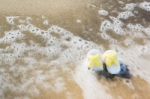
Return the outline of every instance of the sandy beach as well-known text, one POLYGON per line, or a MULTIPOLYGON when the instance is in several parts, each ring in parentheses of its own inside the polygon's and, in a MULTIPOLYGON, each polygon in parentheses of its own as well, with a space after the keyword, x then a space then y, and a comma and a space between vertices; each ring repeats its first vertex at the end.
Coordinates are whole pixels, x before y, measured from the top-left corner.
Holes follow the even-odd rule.
POLYGON ((150 11, 150 2, 143 0, 110 0, 106 2, 106 0, 23 0, 0 0, 0 99, 150 99, 150 76, 150 69, 149 65, 150 55, 149 53, 150 49, 150 23, 150 17, 149 19, 150 11), (132 75, 132 79, 128 79, 117 77, 111 80, 87 70, 87 67, 83 64, 86 57, 87 52, 94 48, 102 50, 103 52, 109 49, 113 49, 118 52, 119 56, 128 67, 132 75))

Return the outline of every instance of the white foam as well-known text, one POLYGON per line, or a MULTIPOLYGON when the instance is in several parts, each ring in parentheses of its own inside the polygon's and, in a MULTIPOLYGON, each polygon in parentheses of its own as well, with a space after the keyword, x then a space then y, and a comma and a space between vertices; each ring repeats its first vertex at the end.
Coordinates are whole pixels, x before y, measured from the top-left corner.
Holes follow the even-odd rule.
POLYGON ((26 58, 22 59, 24 60, 24 63, 32 65, 35 65, 37 62, 37 60, 31 57, 26 58))
POLYGON ((105 33, 109 30, 113 29, 112 28, 112 24, 113 25, 109 20, 106 20, 101 23, 100 31, 104 32, 105 33))
POLYGON ((98 14, 102 16, 107 16, 109 14, 108 11, 104 10, 100 10, 99 9, 98 14))
POLYGON ((132 31, 143 31, 144 27, 140 24, 133 24, 129 23, 127 26, 127 28, 128 28, 132 31))
MULTIPOLYGON (((0 39, 1 43, 4 43, 3 39, 6 38, 10 37, 10 39, 5 40, 5 42, 10 44, 8 47, 0 50, 0 62, 4 63, 8 63, 9 67, 9 71, 13 74, 11 76, 6 68, 4 72, 8 73, 6 76, 3 72, 0 77, 0 83, 4 86, 0 86, 0 93, 5 94, 5 89, 9 88, 12 91, 18 94, 24 94, 28 95, 35 96, 40 94, 39 87, 45 90, 52 90, 58 92, 58 93, 63 91, 66 90, 66 86, 64 80, 57 79, 61 66, 65 66, 66 69, 67 67, 66 63, 78 63, 83 62, 83 60, 87 52, 91 49, 96 48, 100 49, 101 47, 97 45, 90 41, 87 41, 79 37, 74 35, 69 31, 65 29, 55 25, 53 25, 47 30, 43 30, 30 23, 32 19, 28 17, 25 23, 27 24, 20 24, 16 26, 20 28, 19 29, 14 31, 19 31, 20 34, 18 35, 14 34, 18 32, 10 31, 6 32, 5 36, 1 38, 0 39), (29 40, 31 44, 27 44, 23 41, 19 43, 20 42, 16 42, 17 39, 22 39, 26 33, 26 32, 30 32, 31 34, 35 36, 39 36, 44 40, 45 44, 43 47, 39 43, 33 42, 31 37, 29 40), (13 77, 21 77, 20 79, 20 83, 16 83, 9 80, 10 79, 16 79, 13 77), (55 85, 48 83, 50 82, 46 81, 50 79, 54 79, 52 80, 57 83, 53 84, 55 85), (37 60, 36 59, 37 55, 41 56, 40 57, 44 56, 44 58, 37 60), (17 62, 21 60, 22 62, 23 60, 23 64, 21 65, 17 62), (12 34, 17 36, 14 36, 15 39, 11 39, 12 35, 12 34), (11 32, 10 34, 7 32, 11 32), (53 34, 55 33, 56 35, 53 34)), ((74 78, 79 86, 82 88, 85 99, 89 99, 110 98, 103 85, 99 82, 98 81, 93 74, 89 73, 90 72, 86 70, 86 67, 79 65, 75 65, 76 70, 75 71, 74 78)), ((105 34, 101 34, 105 37, 101 37, 105 39, 110 39, 110 41, 116 42, 115 40, 111 39, 111 38, 106 32, 109 30, 113 30, 119 34, 123 34, 121 33, 125 30, 121 28, 125 25, 119 19, 112 17, 110 17, 110 21, 108 20, 104 21, 103 25, 101 27, 102 32, 106 33, 105 34), (107 34, 109 37, 107 38, 107 34)), ((130 54, 134 56, 136 56, 136 54, 130 54)), ((69 74, 72 71, 68 70, 69 74)))
POLYGON ((18 16, 7 16, 6 19, 7 22, 12 25, 14 24, 14 20, 20 17, 18 16))
MULTIPOLYGON (((54 25, 53 25, 47 30, 43 30, 37 27, 30 22, 32 19, 28 16, 23 23, 22 23, 16 26, 19 29, 8 31, 5 34, 1 39, 0 37, 0 43, 3 44, 11 44, 6 47, 7 48, 2 48, 0 51, 0 64, 6 65, 6 63, 9 67, 9 70, 12 74, 8 76, 8 79, 3 73, 0 77, 0 84, 4 86, 0 86, 0 91, 2 95, 6 93, 5 92, 6 87, 7 87, 17 94, 25 94, 31 96, 36 96, 40 94, 40 92, 39 87, 43 89, 44 90, 52 90, 57 92, 61 92, 65 90, 66 90, 65 83, 66 82, 56 79, 58 76, 57 74, 59 70, 56 68, 48 69, 44 70, 41 68, 50 68, 49 64, 53 66, 65 66, 65 63, 71 62, 72 63, 77 63, 82 61, 84 57, 84 56, 87 52, 88 51, 93 48, 101 48, 92 42, 88 41, 87 41, 79 37, 75 36, 70 32, 58 26, 54 25), (37 43, 32 40, 32 37, 27 40, 31 43, 27 44, 25 40, 24 42, 24 37, 29 36, 25 34, 29 32, 34 36, 38 36, 42 38, 46 46, 41 46, 40 43, 37 43), (54 79, 55 85, 49 84, 48 79, 54 79), (44 57, 44 59, 42 59, 36 60, 37 56, 44 57), (14 79, 17 83, 13 82, 12 83, 9 79, 10 76, 10 79, 14 79), (19 76, 20 78, 20 84, 16 81, 19 76), (36 73, 36 71, 40 71, 38 70, 42 70, 46 72, 42 72, 36 73), (16 42, 17 40, 21 40, 21 42, 16 42), (47 65, 42 65, 40 64, 44 63, 47 65), (21 64, 19 63, 22 62, 21 64), (43 66, 45 67, 40 67, 43 66)), ((5 72, 9 74, 7 69, 5 72)))
POLYGON ((144 1, 145 2, 141 2, 139 5, 139 9, 140 8, 146 11, 150 11, 150 2, 144 1))
POLYGON ((0 38, 0 43, 1 43, 5 44, 3 43, 7 44, 8 42, 8 44, 13 42, 17 40, 18 38, 18 40, 23 38, 24 36, 25 35, 18 30, 14 31, 12 31, 6 32, 4 37, 2 38, 0 38))
POLYGON ((130 11, 126 11, 119 13, 119 15, 117 17, 117 18, 122 19, 128 20, 127 19, 134 16, 134 14, 130 11))
POLYGON ((123 7, 124 10, 133 11, 137 5, 136 3, 128 3, 130 4, 126 4, 124 8, 123 7))
POLYGON ((6 54, 2 54, 1 53, 0 58, 1 56, 0 61, 1 59, 0 63, 3 64, 8 64, 13 65, 14 64, 16 60, 16 56, 12 54, 8 53, 6 54))
MULTIPOLYGON (((123 23, 124 22, 120 20, 122 19, 127 20, 131 17, 135 18, 136 20, 136 16, 133 14, 139 14, 135 8, 140 8, 147 11, 150 11, 150 2, 143 1, 145 2, 137 3, 130 3, 125 5, 125 7, 121 8, 123 11, 119 12, 117 16, 109 16, 110 20, 107 19, 102 22, 100 27, 100 31, 104 33, 107 33, 108 31, 112 31, 116 33, 116 34, 123 35, 127 34, 131 31, 134 32, 132 31, 136 32, 134 31, 143 32, 143 31, 148 34, 150 34, 146 31, 148 31, 148 28, 146 28, 139 23, 138 25, 138 23, 136 24, 128 23, 127 25, 123 23), (126 30, 130 29, 129 30, 129 31, 126 30)), ((140 34, 142 34, 141 32, 140 34)))
POLYGON ((116 34, 123 35, 125 33, 122 27, 124 24, 123 22, 122 22, 118 19, 114 17, 109 16, 111 17, 110 18, 113 22, 113 30, 116 34))
POLYGON ((124 35, 125 33, 123 28, 122 28, 124 24, 117 18, 110 16, 110 18, 112 21, 113 22, 106 20, 102 22, 100 30, 104 33, 105 33, 110 30, 115 32, 116 34, 120 35, 124 35))
POLYGON ((18 27, 21 32, 26 31, 27 31, 27 26, 22 24, 18 25, 18 27))

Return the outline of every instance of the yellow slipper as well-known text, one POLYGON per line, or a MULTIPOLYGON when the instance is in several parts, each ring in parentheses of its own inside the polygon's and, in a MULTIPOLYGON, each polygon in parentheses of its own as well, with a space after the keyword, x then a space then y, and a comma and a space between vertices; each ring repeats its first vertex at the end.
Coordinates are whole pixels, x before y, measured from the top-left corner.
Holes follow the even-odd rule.
POLYGON ((102 56, 100 51, 96 49, 93 49, 89 51, 87 55, 87 64, 89 69, 91 69, 95 71, 102 71, 103 69, 102 56))
POLYGON ((112 74, 118 74, 119 73, 121 68, 120 67, 120 63, 118 57, 117 52, 113 50, 110 50, 106 51, 103 55, 103 61, 106 65, 106 67, 109 73, 112 74))

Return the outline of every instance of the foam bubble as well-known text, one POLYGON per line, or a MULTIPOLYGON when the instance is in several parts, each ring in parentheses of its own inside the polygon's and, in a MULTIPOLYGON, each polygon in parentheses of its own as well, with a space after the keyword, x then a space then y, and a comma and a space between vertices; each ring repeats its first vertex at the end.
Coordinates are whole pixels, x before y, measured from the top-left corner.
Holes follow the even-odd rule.
POLYGON ((27 31, 27 26, 22 24, 21 24, 19 25, 18 26, 19 30, 22 31, 27 31))
POLYGON ((113 29, 112 28, 112 24, 113 25, 110 21, 106 20, 101 23, 100 31, 101 31, 105 33, 109 30, 113 29))
POLYGON ((137 5, 136 3, 128 3, 130 4, 126 4, 124 8, 123 7, 124 10, 133 11, 137 5))
POLYGON ((16 56, 13 54, 8 53, 6 54, 2 54, 0 55, 1 59, 0 57, 1 62, 0 63, 2 64, 6 64, 13 65, 14 64, 16 60, 16 56))
POLYGON ((14 25, 14 20, 20 17, 18 16, 7 16, 6 19, 7 22, 12 25, 13 23, 14 25))
POLYGON ((119 19, 112 16, 110 16, 110 18, 113 22, 113 25, 117 25, 121 27, 122 25, 123 27, 123 22, 119 20, 119 19))
POLYGON ((117 34, 121 35, 125 34, 124 29, 122 28, 124 24, 124 23, 117 18, 113 17, 110 16, 110 18, 113 22, 113 29, 112 30, 117 34))
POLYGON ((117 18, 110 16, 110 18, 112 21, 113 22, 106 20, 102 22, 100 30, 105 33, 110 30, 114 31, 116 34, 120 35, 124 35, 125 33, 123 28, 122 28, 124 24, 117 18))
POLYGON ((145 28, 140 24, 132 24, 130 22, 127 26, 127 28, 128 28, 132 31, 141 31, 145 28))
POLYGON ((52 58, 57 57, 61 52, 61 48, 56 46, 52 46, 54 47, 47 47, 44 53, 49 57, 52 58))
POLYGON ((145 1, 139 4, 139 8, 140 8, 146 11, 150 11, 150 2, 145 1))
POLYGON ((98 14, 102 16, 107 16, 109 14, 108 11, 104 10, 100 10, 99 9, 98 14))
POLYGON ((17 40, 18 39, 22 39, 24 36, 25 35, 18 30, 15 31, 12 31, 6 32, 4 37, 2 38, 0 38, 0 43, 7 44, 7 43, 11 43, 17 40))
MULTIPOLYGON (((150 5, 149 7, 150 3, 145 1, 144 2, 138 3, 131 3, 124 5, 126 6, 121 9, 124 11, 120 12, 119 13, 116 17, 114 16, 109 16, 110 20, 107 19, 102 22, 100 27, 100 31, 104 33, 106 33, 110 31, 112 31, 116 33, 116 34, 123 35, 128 34, 131 30, 132 32, 134 31, 143 32, 143 30, 146 34, 150 34, 146 31, 148 31, 148 28, 144 28, 144 26, 141 26, 143 25, 137 23, 137 24, 128 23, 127 25, 123 23, 124 22, 120 19, 128 20, 131 17, 137 18, 136 17, 134 14, 134 13, 139 14, 135 9, 136 7, 137 9, 137 7, 147 11, 150 11, 150 5), (128 30, 129 28, 129 32, 128 30)), ((140 34, 142 34, 141 32, 140 34)), ((137 37, 139 37, 138 35, 137 37)))
POLYGON ((125 11, 118 14, 120 15, 116 16, 120 19, 125 19, 125 20, 129 18, 134 16, 134 14, 130 11, 125 11))

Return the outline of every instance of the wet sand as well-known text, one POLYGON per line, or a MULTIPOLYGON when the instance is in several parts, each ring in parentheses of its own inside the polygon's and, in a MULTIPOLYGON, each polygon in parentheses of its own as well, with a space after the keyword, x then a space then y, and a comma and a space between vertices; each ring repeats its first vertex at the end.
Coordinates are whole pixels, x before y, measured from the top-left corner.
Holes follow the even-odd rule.
POLYGON ((113 80, 109 80, 103 79, 99 81, 102 83, 103 83, 103 85, 107 86, 108 90, 107 88, 108 93, 110 93, 113 97, 115 99, 142 99, 140 98, 148 99, 150 97, 148 93, 146 96, 145 92, 150 92, 150 88, 149 83, 148 83, 144 80, 138 77, 134 77, 130 80, 131 79, 125 79, 123 80, 119 78, 117 78, 113 80))
MULTIPOLYGON (((88 92, 91 92, 86 89, 96 90, 95 86, 99 88, 102 92, 106 93, 106 95, 110 96, 114 99, 149 99, 150 97, 149 92, 150 94, 150 85, 148 81, 141 77, 135 76, 130 80, 123 79, 121 78, 117 78, 112 81, 104 78, 99 78, 94 79, 96 85, 92 88, 88 88, 92 82, 86 82, 87 80, 79 77, 80 80, 84 82, 81 84, 75 80, 74 76, 77 72, 76 67, 81 67, 76 65, 64 64, 68 67, 66 70, 62 67, 56 68, 60 66, 50 65, 52 60, 48 60, 43 56, 39 54, 35 58, 39 63, 33 65, 38 67, 33 68, 27 65, 29 63, 20 62, 13 64, 17 66, 17 73, 12 73, 8 71, 10 67, 6 65, 0 64, 1 66, 0 68, 6 70, 7 74, 13 77, 12 83, 17 85, 17 87, 26 82, 28 87, 22 91, 17 91, 20 89, 16 89, 13 93, 13 91, 6 87, 6 91, 4 91, 4 99, 61 99, 82 99, 86 98, 88 92), (47 77, 46 81, 40 82, 36 82, 36 78, 38 74, 47 77), (56 86, 57 78, 58 82, 64 82, 57 85, 56 86), (83 87, 80 86, 85 84, 84 83, 89 83, 84 85, 88 85, 83 87), (18 72, 19 76, 15 77, 18 72), (59 80, 59 77, 64 80, 59 80), (44 65, 40 62, 44 62, 44 65), (20 71, 26 73, 20 73, 20 71), (101 90, 101 84, 103 87, 101 90), (45 86, 42 84, 46 84, 45 86), (49 61, 48 63, 45 62, 49 61), (35 90, 32 89, 35 88, 35 90)), ((31 23, 37 27, 45 31, 53 25, 56 25, 69 31, 75 36, 78 36, 85 40, 86 40, 103 47, 103 49, 107 49, 111 48, 110 46, 115 44, 109 42, 108 40, 103 39, 100 35, 100 28, 101 22, 108 17, 102 17, 98 15, 98 10, 104 8, 109 11, 113 11, 109 13, 114 16, 118 13, 114 13, 119 7, 118 1, 114 0, 115 2, 111 5, 112 2, 106 2, 106 0, 98 1, 100 0, 37 0, 28 0, 24 1, 16 0, 0 0, 0 27, 1 25, 0 33, 0 37, 3 37, 7 31, 20 29, 18 27, 22 22, 18 20, 26 20, 27 17, 31 17, 31 23), (19 19, 15 19, 15 24, 9 24, 5 18, 7 16, 19 16, 19 19), (43 24, 44 20, 48 20, 49 24, 43 24), (109 8, 110 4, 111 6, 110 9, 109 8)), ((122 36, 114 34, 110 31, 110 37, 118 41, 116 45, 120 48, 125 47, 130 51, 130 46, 126 45, 124 46, 125 40, 132 40, 133 44, 131 46, 135 45, 142 46, 149 44, 149 39, 145 38, 137 38, 131 35, 122 36), (140 42, 143 40, 143 43, 140 42)), ((41 47, 45 47, 46 43, 41 37, 33 34, 28 31, 25 31, 24 34, 26 34, 24 39, 16 41, 19 45, 21 42, 28 44, 26 45, 31 45, 33 42, 37 44, 41 47)), ((149 25, 147 17, 139 16, 136 20, 145 26, 149 25), (148 22, 145 23, 139 20, 141 17, 148 22)), ((4 49, 10 46, 12 44, 0 44, 0 48, 4 49)), ((93 80, 92 74, 86 73, 90 76, 87 77, 85 72, 84 77, 93 80)), ((93 97, 100 97, 97 91, 92 93, 94 93, 93 97)), ((142 72, 150 70, 147 66, 150 64, 145 64, 145 68, 147 68, 147 70, 142 69, 142 72)), ((134 64, 130 64, 132 71, 132 67, 136 67, 137 64, 132 63, 134 64)), ((134 22, 132 19, 124 23, 134 22)), ((130 57, 134 60, 134 58, 129 56, 129 63, 131 63, 130 57)), ((56 56, 53 60, 57 59, 60 56, 56 56)), ((128 2, 124 0, 127 3, 132 2, 129 0, 128 2)), ((148 54, 147 60, 150 58, 148 54)), ((127 53, 129 51, 123 50, 127 53)), ((19 61, 22 59, 20 57, 19 61)), ((138 2, 141 0, 137 0, 138 2)))

